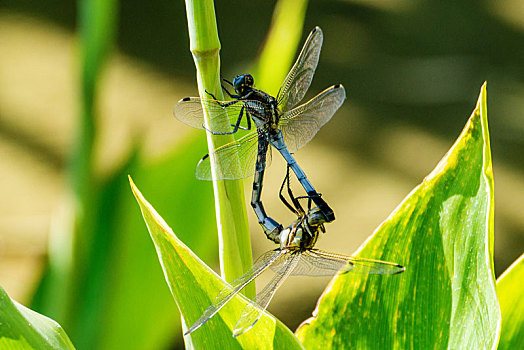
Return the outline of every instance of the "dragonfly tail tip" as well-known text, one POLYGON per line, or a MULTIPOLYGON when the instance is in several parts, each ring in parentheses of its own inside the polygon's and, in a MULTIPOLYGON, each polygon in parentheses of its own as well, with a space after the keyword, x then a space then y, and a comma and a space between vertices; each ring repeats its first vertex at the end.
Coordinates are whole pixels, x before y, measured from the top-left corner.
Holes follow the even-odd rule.
POLYGON ((235 329, 232 334, 233 338, 235 338, 244 333, 244 330, 240 329, 235 329))
POLYGON ((394 273, 396 274, 399 274, 405 271, 407 269, 403 266, 398 264, 397 265, 398 270, 394 273))

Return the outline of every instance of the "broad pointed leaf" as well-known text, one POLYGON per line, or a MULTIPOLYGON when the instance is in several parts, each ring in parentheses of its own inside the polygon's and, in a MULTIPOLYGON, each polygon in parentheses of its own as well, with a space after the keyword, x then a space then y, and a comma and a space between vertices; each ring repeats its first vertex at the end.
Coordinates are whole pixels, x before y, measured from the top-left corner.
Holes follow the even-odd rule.
MULTIPOLYGON (((142 211, 143 216, 155 246, 170 290, 184 318, 184 330, 200 317, 203 312, 213 301, 226 283, 210 268, 206 265, 186 246, 181 242, 149 203, 145 199, 130 179, 132 189, 142 211)), ((266 313, 250 331, 236 338, 232 337, 234 327, 243 309, 249 301, 241 295, 237 295, 216 315, 204 325, 186 337, 186 345, 198 349, 233 349, 238 348, 255 349, 302 349, 301 345, 293 334, 278 320, 266 313)))
POLYGON ((513 349, 524 349, 524 253, 498 278, 496 288, 501 310, 502 318, 502 326, 498 350, 513 349))
POLYGON ((310 349, 410 349, 491 349, 496 345, 500 324, 500 311, 496 296, 493 269, 493 181, 486 112, 486 90, 484 84, 475 110, 457 141, 431 174, 408 196, 360 249, 358 256, 396 262, 406 267, 405 273, 394 276, 381 276, 346 274, 335 277, 321 298, 314 313, 315 317, 308 320, 297 330, 298 338, 310 349))
POLYGON ((73 345, 61 326, 53 320, 31 310, 11 299, 4 290, 0 286, 0 349, 74 349, 73 345))

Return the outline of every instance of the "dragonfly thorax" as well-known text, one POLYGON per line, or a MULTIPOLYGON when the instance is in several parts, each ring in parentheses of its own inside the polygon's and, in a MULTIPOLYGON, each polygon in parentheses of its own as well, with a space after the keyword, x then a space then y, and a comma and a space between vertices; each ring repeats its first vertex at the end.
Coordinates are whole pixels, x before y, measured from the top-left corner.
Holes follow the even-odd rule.
MULTIPOLYGON (((253 89, 253 93, 250 95, 250 99, 253 99, 262 102, 264 105, 264 111, 256 110, 255 108, 249 109, 250 115, 255 124, 258 128, 262 128, 267 131, 271 131, 276 132, 277 130, 278 120, 280 113, 277 102, 274 98, 267 94, 259 90, 253 89)), ((250 106, 249 105, 249 101, 246 101, 246 105, 250 106)))
POLYGON ((257 128, 269 126, 272 129, 276 130, 280 113, 278 106, 278 101, 272 96, 263 91, 254 88, 254 79, 251 74, 245 73, 247 74, 238 75, 233 79, 232 84, 240 100, 245 100, 246 107, 257 128), (257 104, 260 103, 264 106, 263 111, 258 107, 261 105, 257 104), (250 100, 257 101, 257 103, 249 102, 250 100))

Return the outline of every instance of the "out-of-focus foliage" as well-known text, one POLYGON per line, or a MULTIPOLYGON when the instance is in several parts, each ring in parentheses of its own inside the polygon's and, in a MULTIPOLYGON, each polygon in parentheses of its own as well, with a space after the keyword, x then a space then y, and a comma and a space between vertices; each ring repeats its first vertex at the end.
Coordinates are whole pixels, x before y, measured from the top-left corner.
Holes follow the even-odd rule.
POLYGON ((500 350, 520 349, 524 348, 524 290, 523 286, 524 282, 524 255, 520 255, 522 256, 512 264, 497 281, 496 287, 502 315, 502 326, 498 348, 500 350))
POLYGON ((4 289, 0 287, 0 348, 7 350, 28 349, 74 349, 74 347, 61 326, 54 321, 27 308, 13 300, 8 296, 4 289))
MULTIPOLYGON (((106 214, 112 214, 110 230, 105 232, 108 236, 112 231, 114 236, 105 266, 106 270, 101 282, 93 292, 97 295, 91 299, 90 310, 98 310, 99 325, 88 334, 98 334, 97 344, 99 348, 115 349, 119 347, 153 349, 164 347, 180 335, 178 330, 180 323, 177 309, 167 289, 152 245, 144 231, 140 217, 136 218, 136 211, 127 183, 127 174, 131 173, 141 182, 162 209, 166 216, 184 230, 201 233, 183 235, 185 242, 201 254, 203 259, 208 259, 216 255, 216 228, 214 224, 213 206, 208 205, 213 200, 210 185, 194 181, 193 172, 185 170, 192 167, 204 146, 204 140, 192 137, 181 143, 188 148, 181 147, 157 161, 149 162, 137 160, 117 174, 107 187, 105 203, 111 203, 110 198, 116 200, 106 214), (140 334, 140 340, 132 337, 121 338, 131 334, 140 334), (176 214, 181 212, 185 213, 183 217, 176 214), (193 199, 188 203, 188 196, 193 199), (156 320, 147 322, 143 320, 156 320)), ((99 229, 103 238, 104 230, 99 229)))
MULTIPOLYGON (((295 54, 299 46, 303 31, 305 16, 308 0, 282 0, 277 2, 271 26, 259 58, 257 66, 252 74, 257 78, 256 83, 258 87, 275 96, 278 94, 278 89, 287 75, 298 53, 295 54)), ((311 28, 306 28, 306 32, 311 28)))
POLYGON ((297 333, 300 340, 310 349, 371 348, 492 348, 496 345, 500 329, 500 311, 495 290, 493 268, 493 180, 487 121, 486 90, 483 86, 476 108, 461 135, 433 172, 404 200, 359 251, 358 256, 396 262, 406 267, 406 272, 397 276, 381 276, 348 274, 338 275, 331 283, 320 300, 313 317, 300 327, 297 333))
MULTIPOLYGON (((197 320, 226 284, 213 270, 206 265, 185 245, 178 239, 170 228, 149 203, 145 199, 130 178, 132 189, 138 203, 154 244, 169 287, 184 317, 186 324, 183 330, 187 330, 191 323, 197 320)), ((216 315, 200 328, 186 337, 186 346, 197 349, 302 349, 301 345, 289 329, 278 320, 268 314, 264 314, 251 331, 234 338, 231 334, 242 311, 249 301, 239 293, 216 315)))
POLYGON ((201 232, 197 235, 193 234, 182 235, 184 241, 207 260, 216 254, 216 235, 212 203, 213 199, 210 184, 194 181, 194 173, 186 170, 194 167, 195 161, 201 154, 205 141, 200 138, 191 137, 181 143, 182 147, 157 160, 147 161, 137 155, 131 158, 129 163, 101 184, 99 198, 95 203, 98 214, 95 225, 91 227, 94 233, 93 248, 95 253, 88 267, 89 283, 78 285, 79 301, 74 310, 83 310, 72 316, 71 321, 78 327, 72 337, 76 346, 113 349, 120 347, 150 349, 161 348, 172 342, 180 334, 176 331, 180 324, 177 310, 167 289, 153 248, 136 213, 127 183, 127 174, 131 173, 137 178, 169 219, 185 232, 201 232), (129 334, 141 334, 138 338, 130 337, 129 334))
POLYGON ((109 1, 80 1, 82 43, 81 50, 81 105, 79 134, 70 170, 73 196, 71 217, 66 217, 55 234, 72 243, 70 247, 65 244, 50 252, 50 263, 34 302, 35 308, 55 317, 68 329, 74 342, 78 347, 103 349, 128 348, 155 349, 167 346, 177 338, 178 313, 167 290, 151 244, 134 212, 127 186, 127 173, 132 172, 151 193, 159 205, 169 212, 168 217, 178 216, 174 221, 189 232, 201 232, 186 239, 204 258, 212 256, 215 239, 212 216, 212 198, 209 184, 195 182, 193 171, 187 171, 201 155, 204 141, 193 138, 180 141, 180 147, 166 154, 158 160, 146 160, 135 152, 113 173, 101 178, 94 171, 94 143, 98 132, 99 116, 96 112, 99 99, 99 88, 101 73, 111 45, 112 30, 116 20, 115 10, 109 1), (195 206, 188 211, 187 198, 195 206), (185 213, 183 223, 178 213, 185 213), (129 334, 140 334, 136 338, 129 334))
MULTIPOLYGON (((524 195, 523 159, 524 31, 521 1, 385 1, 352 0, 346 1, 310 1, 302 29, 298 10, 287 16, 292 38, 302 33, 302 39, 317 24, 325 31, 325 41, 311 93, 341 81, 348 91, 348 102, 297 157, 312 178, 338 215, 320 244, 338 246, 348 254, 441 157, 469 110, 479 84, 486 79, 490 82, 490 135, 492 140, 497 180, 495 267, 499 273, 524 250, 524 221, 520 204, 524 195)), ((178 124, 169 113, 179 97, 196 94, 194 66, 189 50, 186 15, 183 2, 161 0, 143 1, 131 0, 97 5, 119 8, 97 19, 111 18, 95 36, 94 46, 105 56, 114 36, 118 53, 113 55, 111 76, 98 75, 94 94, 114 104, 89 106, 99 115, 99 126, 111 118, 118 119, 110 133, 120 142, 119 133, 131 124, 138 113, 146 122, 133 129, 139 155, 100 166, 94 173, 89 218, 83 229, 88 240, 76 242, 86 251, 80 271, 59 269, 47 273, 44 285, 65 272, 86 283, 56 283, 44 299, 34 301, 46 316, 64 314, 63 294, 76 295, 68 316, 58 320, 78 346, 101 348, 128 345, 135 339, 127 334, 143 333, 136 346, 159 348, 179 337, 178 318, 155 255, 128 189, 126 174, 131 173, 158 210, 196 254, 211 264, 216 256, 211 186, 193 180, 194 165, 207 149, 201 133, 199 140, 173 133, 169 137, 175 140, 154 158, 142 150, 141 137, 151 125, 171 117, 171 125, 178 124), (156 101, 155 96, 168 94, 158 88, 167 81, 175 89, 145 113, 137 101, 156 101), (171 316, 159 320, 158 308, 171 316), (118 88, 108 89, 104 82, 111 81, 118 88), (139 78, 130 83, 130 78, 150 77, 145 84, 139 78), (117 71, 127 64, 127 71, 117 71)), ((73 124, 80 106, 71 101, 81 96, 78 35, 78 8, 94 2, 7 0, 0 3, 0 135, 4 201, 0 202, 0 253, 3 276, 11 285, 24 284, 21 293, 28 299, 43 260, 48 223, 62 188, 66 161, 75 132, 65 126, 73 124), (14 27, 26 29, 13 39, 14 27), (66 61, 56 60, 55 54, 72 58, 66 61), (75 86, 61 84, 63 80, 77 82, 75 86)), ((250 70, 266 37, 274 9, 274 1, 216 1, 221 43, 222 75, 227 78, 250 70)), ((295 300, 295 278, 287 282, 272 305, 275 313, 292 326, 309 315, 323 283, 309 279, 300 304, 289 303, 295 300)), ((53 253, 50 264, 58 264, 71 258, 71 242, 55 240, 72 228, 72 220, 63 220, 60 226, 54 217, 50 250, 67 248, 60 256, 53 253)), ((264 198, 267 208, 280 208, 270 180, 277 161, 266 176, 264 198)), ((253 225, 254 249, 259 249, 264 239, 253 225)), ((277 90, 282 77, 260 88, 277 90)), ((100 150, 102 154, 114 154, 120 144, 100 150)), ((276 70, 256 73, 276 77, 276 70)), ((255 80, 263 85, 265 77, 256 75, 255 80)), ((286 60, 276 51, 274 61, 286 60)), ((299 44, 286 42, 285 49, 299 44)), ((98 133, 94 145, 100 147, 98 133)))

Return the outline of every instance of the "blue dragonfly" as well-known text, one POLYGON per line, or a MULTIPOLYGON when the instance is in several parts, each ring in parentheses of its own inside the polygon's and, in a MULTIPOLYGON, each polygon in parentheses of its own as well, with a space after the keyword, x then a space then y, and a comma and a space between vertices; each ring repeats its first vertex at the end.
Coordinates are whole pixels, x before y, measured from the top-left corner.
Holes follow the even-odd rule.
POLYGON ((217 180, 240 179, 254 175, 251 204, 266 235, 274 235, 282 230, 282 226, 266 214, 261 201, 262 183, 265 169, 271 163, 271 146, 279 152, 293 171, 307 194, 318 207, 326 223, 335 220, 334 212, 315 189, 297 163, 292 154, 307 144, 315 135, 323 125, 327 123, 342 104, 346 97, 345 88, 340 84, 334 85, 324 90, 305 103, 297 106, 308 90, 318 63, 323 37, 322 30, 317 26, 310 33, 295 63, 282 84, 276 98, 254 87, 254 78, 249 74, 238 75, 231 81, 223 80, 233 88, 235 93, 231 93, 223 84, 223 89, 232 100, 228 101, 218 101, 213 94, 208 93, 210 98, 186 97, 179 101, 174 108, 175 117, 193 127, 207 130, 214 134, 232 134, 244 129, 250 132, 230 143, 217 148, 211 155, 204 156, 197 166, 196 173, 197 179, 212 180, 211 159, 215 160, 215 176, 217 180), (211 120, 209 126, 204 122, 204 110, 208 110, 211 120))

